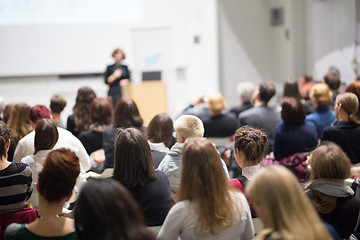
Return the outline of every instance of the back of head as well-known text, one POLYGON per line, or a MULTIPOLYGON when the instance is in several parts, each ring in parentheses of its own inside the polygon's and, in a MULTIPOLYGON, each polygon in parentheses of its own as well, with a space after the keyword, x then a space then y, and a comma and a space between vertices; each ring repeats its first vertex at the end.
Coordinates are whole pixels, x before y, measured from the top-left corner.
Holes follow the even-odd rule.
POLYGON ((118 182, 112 179, 100 180, 94 179, 91 180, 82 188, 75 211, 75 225, 80 240, 119 239, 133 239, 137 240, 144 239, 155 239, 146 228, 143 217, 139 208, 129 192, 118 182))
POLYGON ((340 74, 338 70, 336 69, 330 69, 328 73, 324 76, 324 82, 328 85, 331 90, 336 91, 339 89, 340 85, 340 74))
MULTIPOLYGON (((359 102, 360 102, 360 81, 356 81, 350 84, 346 87, 345 91, 348 92, 354 93, 357 97, 359 102)), ((360 104, 359 107, 360 109, 360 104)), ((358 110, 360 110, 359 108, 358 110)))
POLYGON ((311 178, 314 179, 326 178, 327 179, 345 179, 350 177, 350 169, 351 163, 349 159, 340 147, 334 143, 330 142, 324 142, 322 145, 315 149, 311 155, 310 165, 311 167, 311 178))
POLYGON ((90 110, 91 118, 93 124, 108 125, 111 123, 112 115, 112 104, 111 99, 107 98, 95 98, 92 102, 90 106, 90 110))
POLYGON ((183 115, 176 119, 174 123, 174 128, 177 134, 186 139, 192 137, 203 137, 204 133, 204 126, 201 120, 197 117, 193 115, 183 115))
POLYGON ((51 97, 50 106, 51 112, 59 114, 62 112, 66 105, 66 101, 64 97, 60 95, 55 95, 51 97))
POLYGON ((7 125, 2 121, 0 121, 0 160, 3 160, 7 158, 7 147, 6 145, 10 139, 10 131, 7 125))
POLYGON ((51 113, 49 109, 46 106, 42 105, 34 105, 30 110, 30 120, 35 124, 36 124, 38 120, 43 119, 51 119, 51 113))
MULTIPOLYGON (((263 222, 266 229, 272 229, 272 231, 280 233, 283 239, 293 239, 297 240, 306 239, 331 239, 327 231, 324 226, 296 178, 289 170, 282 166, 272 165, 260 170, 258 174, 248 184, 246 188, 246 193, 256 210, 260 210, 255 206, 262 206, 263 211, 258 211, 257 214, 263 222)), ((262 236, 261 232, 258 236, 262 236)))
POLYGON ((274 84, 268 82, 264 82, 260 84, 259 87, 258 92, 259 90, 259 100, 264 101, 262 102, 268 103, 272 97, 276 94, 276 90, 274 84))
POLYGON ((243 126, 236 130, 235 137, 234 148, 242 151, 245 156, 246 160, 244 161, 253 163, 255 165, 261 162, 264 156, 267 145, 268 138, 266 134, 260 130, 246 125, 247 126, 243 126))
POLYGON ((237 86, 237 91, 238 95, 244 103, 245 102, 250 102, 252 98, 253 92, 254 92, 256 87, 255 86, 254 84, 248 81, 244 81, 246 82, 239 82, 237 86))
POLYGON ((168 147, 171 145, 172 141, 173 126, 173 122, 171 118, 168 114, 164 113, 159 113, 151 120, 146 130, 146 139, 153 143, 163 143, 168 147))
POLYGON ((117 127, 115 141, 114 166, 114 170, 113 174, 121 183, 127 187, 145 186, 143 185, 154 180, 157 178, 155 171, 150 149, 149 145, 145 137, 142 132, 137 129, 133 128, 122 129, 117 127))
POLYGON ((143 122, 143 120, 140 115, 138 108, 135 102, 131 99, 126 99, 120 98, 117 102, 115 107, 114 120, 114 125, 118 127, 138 127, 142 126, 143 122))
POLYGON ((3 118, 5 123, 7 123, 11 113, 12 109, 15 104, 6 104, 5 108, 3 112, 3 118))
POLYGON ((75 107, 79 104, 85 104, 90 105, 92 101, 96 96, 95 92, 89 87, 85 87, 87 86, 79 88, 77 94, 75 107))
POLYGON ((80 172, 79 160, 75 153, 68 149, 61 148, 52 151, 49 153, 46 159, 42 170, 39 175, 38 185, 38 189, 40 194, 46 201, 51 202, 59 202, 63 200, 71 194, 75 184, 76 180, 80 172))
POLYGON ((12 138, 15 142, 19 141, 19 140, 31 131, 30 119, 29 117, 30 111, 30 107, 28 104, 24 103, 18 103, 13 106, 13 107, 8 120, 8 125, 12 132, 11 131, 12 138))
POLYGON ((221 113, 222 110, 225 109, 226 106, 225 101, 222 95, 223 94, 217 93, 210 95, 208 99, 208 108, 211 112, 216 113, 221 113))
POLYGON ((300 96, 298 87, 298 83, 294 81, 286 81, 284 84, 284 88, 283 97, 290 97, 298 99, 300 99, 300 96))
POLYGON ((75 123, 76 127, 75 128, 76 131, 87 131, 91 123, 90 110, 90 105, 93 100, 96 96, 95 92, 89 87, 81 87, 78 91, 75 105, 73 108, 75 123))
POLYGON ((197 229, 197 233, 203 236, 210 233, 215 235, 227 227, 233 225, 233 216, 236 211, 229 192, 229 186, 219 156, 215 147, 209 140, 202 138, 190 138, 185 141, 182 156, 182 171, 179 190, 177 197, 179 201, 187 200, 200 203, 196 209, 199 221, 197 229))
POLYGON ((35 149, 34 154, 41 150, 47 150, 52 149, 55 145, 59 137, 57 128, 53 121, 49 119, 42 119, 37 122, 35 129, 35 133, 34 148, 35 149))
POLYGON ((310 99, 316 102, 318 106, 325 106, 329 105, 332 99, 332 92, 326 83, 317 83, 313 85, 310 91, 310 99))
POLYGON ((306 114, 303 106, 298 99, 288 97, 284 97, 281 103, 282 110, 281 108, 281 116, 285 124, 292 124, 301 125, 304 123, 306 114))
POLYGON ((348 92, 347 92, 339 94, 336 98, 336 105, 341 105, 341 107, 349 116, 349 120, 353 122, 358 123, 357 117, 356 114, 358 110, 359 106, 359 102, 357 97, 355 94, 348 92))

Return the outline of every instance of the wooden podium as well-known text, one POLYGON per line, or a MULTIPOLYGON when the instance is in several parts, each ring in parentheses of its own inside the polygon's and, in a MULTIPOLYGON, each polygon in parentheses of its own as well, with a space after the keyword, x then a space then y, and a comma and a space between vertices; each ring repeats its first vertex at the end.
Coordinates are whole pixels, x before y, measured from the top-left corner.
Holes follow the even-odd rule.
POLYGON ((161 113, 167 113, 167 95, 166 84, 161 81, 148 81, 136 84, 131 83, 124 87, 122 87, 122 97, 127 98, 133 99, 136 103, 139 109, 141 115, 144 121, 144 126, 147 126, 151 120, 156 114, 161 113))

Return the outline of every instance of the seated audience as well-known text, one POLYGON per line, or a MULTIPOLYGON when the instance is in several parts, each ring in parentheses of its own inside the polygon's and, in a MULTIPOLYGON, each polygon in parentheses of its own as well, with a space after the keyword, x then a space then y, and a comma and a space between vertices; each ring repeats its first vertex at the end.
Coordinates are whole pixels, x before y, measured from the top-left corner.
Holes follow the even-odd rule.
POLYGON ((126 239, 154 240, 155 236, 147 229, 142 215, 138 206, 127 190, 119 183, 112 179, 101 180, 95 179, 88 182, 82 189, 75 210, 75 225, 80 240, 126 239))
POLYGON ((82 87, 78 90, 77 94, 75 106, 73 108, 73 114, 68 117, 67 122, 67 130, 77 137, 78 136, 80 132, 88 130, 91 123, 90 110, 90 105, 93 100, 96 96, 95 92, 89 87, 82 87))
POLYGON ((287 97, 290 98, 294 98, 300 100, 300 95, 298 87, 298 83, 297 82, 290 79, 289 79, 285 81, 284 86, 283 94, 283 98, 287 97))
MULTIPOLYGON (((346 87, 345 91, 348 92, 354 93, 357 97, 359 102, 360 102, 360 81, 358 80, 350 84, 346 87)), ((356 114, 358 120, 360 120, 360 103, 358 109, 358 110, 356 114)))
POLYGON ((322 137, 323 130, 328 126, 330 126, 335 120, 335 116, 334 111, 329 108, 330 103, 332 98, 332 93, 329 87, 324 83, 316 83, 311 89, 310 94, 310 98, 313 104, 316 108, 315 112, 310 114, 306 116, 306 120, 314 123, 316 127, 317 131, 317 135, 319 139, 322 137))
POLYGON ((339 93, 339 90, 338 92, 341 83, 340 78, 340 74, 339 70, 335 67, 330 67, 329 71, 328 72, 324 77, 324 81, 332 91, 332 99, 330 105, 329 105, 333 110, 335 106, 335 102, 336 98, 339 93))
POLYGON ((204 133, 204 137, 228 137, 232 136, 235 132, 238 126, 238 121, 235 115, 231 113, 224 112, 225 106, 226 108, 224 97, 219 93, 215 93, 217 94, 210 95, 208 101, 208 109, 211 114, 206 117, 200 117, 204 125, 205 132, 204 133))
POLYGON ((351 160, 352 164, 360 163, 360 125, 357 119, 356 114, 359 105, 358 100, 355 94, 346 92, 338 95, 336 99, 335 108, 335 116, 338 121, 334 123, 335 124, 326 128, 325 129, 322 137, 322 141, 331 141, 339 145, 351 160))
POLYGON ((30 107, 28 104, 24 103, 18 103, 13 106, 7 124, 10 129, 11 133, 11 142, 8 154, 8 159, 9 161, 13 161, 13 157, 15 149, 20 139, 22 138, 29 133, 32 129, 30 122, 29 116, 30 112, 30 107))
POLYGON ((240 126, 248 125, 256 128, 261 129, 265 132, 269 139, 269 147, 268 152, 271 152, 273 147, 274 129, 276 124, 281 121, 280 114, 271 108, 267 105, 270 100, 276 93, 275 86, 271 83, 262 82, 259 86, 255 91, 253 95, 254 107, 243 112, 239 114, 240 126))
POLYGON ((318 142, 318 138, 315 124, 309 121, 305 121, 305 110, 303 106, 300 101, 294 98, 285 97, 282 101, 281 106, 281 116, 283 121, 277 124, 274 131, 274 154, 276 161, 296 153, 307 152, 311 151, 317 146, 318 142))
POLYGON ((112 102, 110 98, 95 98, 92 102, 90 106, 91 125, 89 126, 89 130, 81 132, 78 137, 84 146, 86 150, 89 155, 94 152, 102 148, 103 146, 103 132, 105 128, 111 123, 112 115, 112 102))
POLYGON ((169 180, 164 173, 158 170, 156 171, 152 160, 150 148, 143 133, 137 129, 133 128, 122 129, 121 127, 116 130, 115 149, 115 161, 114 165, 113 178, 118 181, 126 187, 139 205, 141 210, 145 217, 148 226, 158 226, 162 225, 165 218, 173 203, 173 199, 171 195, 169 180))
POLYGON ((38 181, 38 176, 43 167, 44 162, 48 154, 53 148, 58 140, 58 136, 59 137, 56 125, 49 119, 42 119, 37 122, 35 129, 35 133, 34 146, 35 150, 33 154, 25 157, 20 161, 28 165, 32 171, 32 179, 33 193, 29 201, 32 205, 32 206, 37 208, 39 206, 38 199, 37 185, 38 181))
MULTIPOLYGON (((303 191, 301 186, 295 176, 288 170, 285 167, 272 165, 262 169, 248 185, 246 189, 246 193, 253 205, 257 214, 264 225, 264 229, 256 236, 256 240, 278 240, 282 239, 307 240, 327 240, 332 239, 329 233, 320 219, 318 215, 303 191)), ((330 227, 332 231, 334 230, 330 227)))
POLYGON ((31 170, 26 164, 22 163, 15 163, 7 161, 7 153, 10 146, 10 130, 4 122, 0 121, 0 193, 1 191, 0 200, 0 212, 8 212, 17 211, 27 206, 27 199, 31 196, 32 190, 32 175, 31 170))
POLYGON ((242 193, 235 191, 231 191, 225 175, 216 149, 209 140, 200 138, 191 138, 186 140, 183 151, 183 168, 180 186, 177 196, 177 202, 170 211, 158 235, 158 239, 162 239, 175 240, 179 238, 186 239, 253 239, 254 232, 250 210, 246 199, 242 193))
POLYGON ((253 178, 260 169, 261 167, 260 163, 263 160, 267 142, 268 139, 265 133, 260 130, 247 126, 241 126, 235 133, 235 141, 234 145, 235 153, 235 157, 236 161, 242 170, 241 175, 235 178, 229 180, 230 184, 244 192, 248 181, 253 179, 253 178))
POLYGON ((329 142, 314 150, 309 159, 309 163, 311 168, 310 183, 305 187, 310 198, 323 221, 334 227, 342 239, 348 239, 353 232, 357 223, 360 209, 360 200, 354 197, 354 192, 350 187, 345 184, 344 180, 350 176, 350 161, 346 154, 342 151, 340 147, 333 143, 329 142))
POLYGON ((143 120, 139 112, 138 108, 136 104, 133 100, 120 98, 117 102, 115 109, 114 116, 113 125, 109 126, 104 129, 103 136, 103 148, 105 152, 104 168, 114 168, 114 146, 116 129, 120 127, 123 128, 134 127, 138 128, 141 132, 145 132, 146 128, 143 125, 143 120))
POLYGON ((66 128, 66 124, 62 118, 61 117, 61 113, 64 109, 66 105, 66 100, 60 95, 53 95, 50 102, 50 108, 54 123, 59 127, 66 128))
MULTIPOLYGON (((57 127, 59 137, 54 149, 63 148, 67 148, 73 151, 77 155, 80 161, 81 170, 83 173, 90 169, 90 158, 81 142, 70 132, 63 128, 57 127)), ((15 150, 14 157, 14 162, 20 162, 23 157, 34 154, 34 147, 35 131, 32 131, 20 140, 15 150)), ((30 123, 34 128, 38 120, 43 119, 51 119, 51 114, 49 110, 43 105, 37 105, 32 107, 30 111, 30 123)))
POLYGON ((230 109, 230 112, 234 113, 236 117, 237 116, 238 117, 240 113, 244 111, 253 107, 252 103, 251 102, 253 93, 255 89, 255 88, 254 84, 248 81, 244 81, 246 82, 239 82, 237 85, 237 91, 241 104, 237 106, 235 106, 230 109))
POLYGON ((44 169, 39 173, 38 188, 40 196, 40 201, 38 217, 35 221, 29 224, 18 224, 16 223, 9 225, 5 232, 5 239, 10 240, 17 240, 22 239, 26 240, 37 239, 65 239, 63 240, 78 239, 74 227, 74 220, 69 218, 65 217, 62 211, 64 203, 71 197, 72 191, 76 181, 76 179, 80 172, 79 160, 75 154, 69 150, 62 148, 53 151, 49 153, 44 164, 44 169))
POLYGON ((157 168, 162 160, 169 151, 169 147, 170 147, 173 141, 172 132, 173 134, 173 122, 171 118, 168 114, 164 113, 159 113, 151 120, 146 130, 145 134, 149 144, 155 168, 157 168))
POLYGON ((303 105, 305 109, 306 115, 307 115, 314 112, 315 110, 315 108, 311 102, 309 94, 312 87, 315 83, 312 78, 311 76, 304 75, 298 78, 298 87, 300 96, 300 100, 303 105))
POLYGON ((6 103, 5 108, 3 112, 3 118, 5 123, 7 124, 8 122, 9 116, 10 118, 11 111, 15 104, 7 104, 6 103))

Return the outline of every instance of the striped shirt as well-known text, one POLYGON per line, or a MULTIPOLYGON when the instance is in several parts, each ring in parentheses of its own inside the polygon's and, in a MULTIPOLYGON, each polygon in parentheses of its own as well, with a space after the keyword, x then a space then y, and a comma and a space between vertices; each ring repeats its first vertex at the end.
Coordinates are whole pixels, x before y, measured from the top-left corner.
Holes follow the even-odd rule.
POLYGON ((21 163, 11 163, 8 167, 0 171, 0 212, 7 212, 16 211, 27 206, 27 199, 31 196, 32 190, 32 174, 31 170, 27 164, 21 163))

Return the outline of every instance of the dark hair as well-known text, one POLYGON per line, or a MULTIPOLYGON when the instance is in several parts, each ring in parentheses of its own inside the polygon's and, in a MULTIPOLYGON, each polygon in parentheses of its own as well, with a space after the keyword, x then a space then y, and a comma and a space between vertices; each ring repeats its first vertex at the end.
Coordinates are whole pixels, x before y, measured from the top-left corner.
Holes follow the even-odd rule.
POLYGON ((152 233, 146 228, 143 217, 139 208, 129 192, 117 181, 112 179, 107 179, 103 180, 97 179, 91 179, 82 189, 78 199, 77 205, 75 209, 75 226, 80 240, 98 240, 102 239, 107 240, 130 239, 139 240, 146 240, 155 239, 152 233))
POLYGON ((87 131, 91 123, 90 112, 90 105, 93 100, 96 96, 95 92, 89 87, 82 87, 78 90, 77 94, 75 106, 73 108, 74 117, 75 121, 75 126, 76 124, 75 130, 80 132, 81 131, 87 131))
POLYGON ((236 130, 235 137, 234 148, 242 151, 246 158, 246 162, 259 163, 261 162, 263 157, 264 157, 264 153, 266 149, 268 138, 266 134, 260 130, 249 126, 245 125, 236 130))
MULTIPOLYGON (((350 92, 355 94, 357 97, 359 101, 359 104, 360 102, 360 81, 355 81, 348 85, 346 89, 345 90, 346 92, 350 92)), ((359 105, 358 111, 360 111, 360 104, 359 105)))
POLYGON ((118 52, 121 52, 123 56, 122 60, 124 60, 126 58, 125 54, 123 50, 119 48, 117 48, 112 52, 111 56, 114 57, 116 56, 114 55, 118 52))
POLYGON ((94 98, 90 106, 90 111, 92 123, 104 125, 108 125, 111 123, 112 115, 112 103, 109 98, 94 98))
POLYGON ((120 98, 117 102, 115 107, 114 120, 114 125, 117 127, 138 127, 142 126, 143 122, 143 120, 140 115, 138 108, 136 104, 133 100, 120 98))
POLYGON ((292 124, 301 125, 304 123, 306 114, 303 106, 298 99, 292 98, 290 97, 286 97, 282 99, 281 105, 282 109, 281 110, 281 116, 285 124, 292 124))
POLYGON ((34 105, 30 110, 30 120, 35 124, 36 124, 38 120, 43 119, 50 119, 51 117, 51 113, 49 109, 46 106, 42 105, 34 105))
POLYGON ((48 119, 42 119, 37 122, 35 129, 35 133, 34 148, 35 148, 34 155, 39 151, 41 150, 45 150, 52 149, 55 145, 58 140, 58 131, 56 126, 52 120, 48 119))
POLYGON ((324 76, 324 80, 327 85, 328 85, 331 90, 338 90, 340 86, 341 83, 340 78, 340 74, 339 70, 334 67, 332 67, 328 70, 330 71, 324 76))
POLYGON ((6 124, 2 121, 0 121, 0 159, 6 159, 7 157, 7 149, 6 145, 10 138, 10 131, 6 124))
POLYGON ((142 132, 137 129, 133 128, 129 128, 125 129, 121 128, 117 128, 116 131, 114 161, 114 169, 113 176, 118 180, 124 185, 128 187, 144 186, 145 184, 154 180, 157 178, 153 162, 149 145, 145 137, 142 132))
POLYGON ((275 95, 276 91, 274 84, 268 82, 264 82, 262 83, 261 83, 258 90, 259 90, 259 100, 266 102, 266 103, 270 101, 271 98, 275 95))
POLYGON ((172 141, 173 126, 173 122, 171 118, 168 114, 164 113, 159 113, 151 120, 146 130, 146 137, 150 142, 155 143, 159 143, 163 142, 168 148, 171 145, 172 141))
POLYGON ((300 96, 298 87, 298 83, 293 81, 286 81, 284 84, 284 88, 283 97, 292 97, 298 99, 300 99, 300 96))
POLYGON ((39 173, 38 186, 39 192, 41 196, 49 202, 55 202, 60 201, 69 195, 72 191, 74 187, 77 178, 80 172, 79 158, 75 154, 75 153, 68 149, 62 148, 51 151, 46 158, 42 171, 39 173))
POLYGON ((65 107, 66 105, 66 100, 60 95, 54 95, 51 99, 50 104, 50 108, 53 113, 61 113, 65 107))

